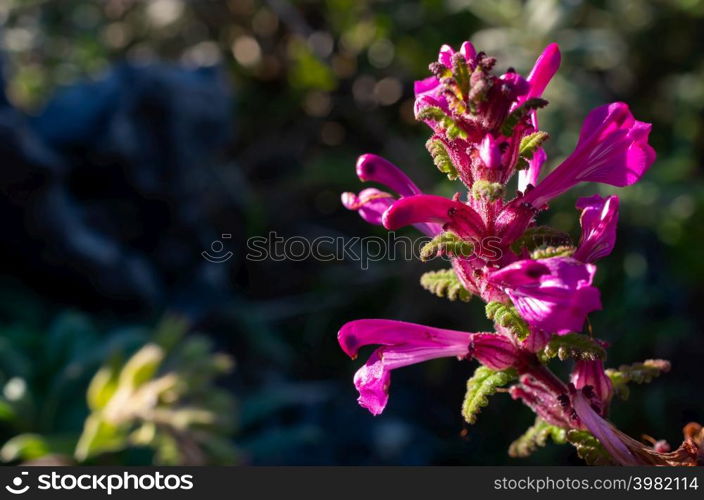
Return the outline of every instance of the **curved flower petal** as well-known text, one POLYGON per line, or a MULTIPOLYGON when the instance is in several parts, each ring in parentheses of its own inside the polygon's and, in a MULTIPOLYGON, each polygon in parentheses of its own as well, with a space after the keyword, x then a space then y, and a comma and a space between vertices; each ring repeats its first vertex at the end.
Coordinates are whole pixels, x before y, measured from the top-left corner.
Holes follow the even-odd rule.
POLYGON ((518 101, 522 96, 527 95, 530 90, 530 84, 524 77, 512 70, 501 75, 499 79, 503 84, 507 84, 508 87, 506 95, 509 99, 518 101))
POLYGON ((440 47, 438 58, 438 62, 447 67, 450 68, 452 67, 452 57, 455 53, 454 49, 450 46, 445 44, 440 47))
MULTIPOLYGON (((359 157, 356 166, 357 176, 363 181, 379 182, 397 193, 402 197, 420 194, 421 191, 410 178, 397 167, 385 159, 374 154, 366 154, 359 157)), ((392 195, 374 188, 367 188, 357 195, 347 192, 342 194, 342 204, 348 209, 358 211, 359 215, 367 222, 376 225, 382 225, 382 215, 397 199, 392 195)), ((419 230, 428 236, 434 236, 442 232, 442 228, 438 224, 428 223, 413 224, 419 230)))
MULTIPOLYGON (((446 357, 465 357, 469 355, 472 334, 453 330, 447 330, 393 320, 374 319, 350 321, 342 327, 338 334, 338 341, 343 350, 351 357, 356 357, 359 348, 366 345, 379 344, 383 346, 374 351, 366 363, 355 374, 354 383, 360 394, 358 402, 376 416, 382 412, 388 400, 391 370, 431 359, 446 357)), ((480 340, 478 344, 486 344, 480 340)))
POLYGON ((461 47, 460 51, 468 62, 474 60, 477 54, 476 50, 472 43, 468 41, 464 41, 461 47))
POLYGON ((513 399, 521 399, 525 405, 532 409, 539 417, 552 425, 564 428, 568 428, 572 427, 569 416, 555 394, 533 376, 528 374, 523 374, 519 380, 520 383, 513 386, 509 389, 509 393, 513 399))
POLYGON ((526 349, 532 352, 537 352, 542 350, 549 342, 552 336, 553 335, 549 332, 533 328, 531 328, 531 332, 522 342, 522 346, 526 349))
POLYGON ((382 225, 382 215, 396 200, 392 195, 374 188, 366 188, 357 195, 350 192, 346 192, 341 195, 341 200, 344 207, 350 210, 356 210, 363 219, 367 222, 374 225, 382 225))
POLYGON ((580 390, 572 398, 575 411, 582 423, 599 441, 617 463, 628 466, 645 465, 644 461, 638 459, 629 449, 623 441, 618 433, 609 422, 604 419, 593 409, 589 400, 580 390))
POLYGON ((354 377, 354 383, 359 393, 358 401, 361 406, 368 409, 373 415, 379 415, 384 409, 388 401, 388 393, 390 385, 390 370, 433 359, 445 357, 463 356, 467 354, 467 346, 456 345, 436 347, 428 347, 413 345, 395 345, 380 348, 374 351, 366 363, 356 373, 354 377))
POLYGON ((541 96, 548 84, 559 68, 561 61, 561 55, 558 43, 550 43, 544 50, 536 61, 534 66, 526 79, 530 85, 529 92, 521 99, 524 100, 541 96))
POLYGON ((405 322, 385 319, 363 319, 349 322, 342 326, 338 333, 338 341, 344 352, 353 358, 357 355, 359 348, 368 345, 393 345, 404 344, 427 347, 448 346, 464 346, 465 352, 469 349, 471 333, 466 332, 443 329, 405 322))
MULTIPOLYGON (((533 154, 530 160, 528 160, 528 168, 518 172, 518 191, 525 192, 530 185, 534 186, 538 184, 538 180, 540 175, 541 169, 547 159, 547 155, 542 147, 539 147, 533 154)), ((535 127, 537 130, 537 119, 535 122, 535 127)))
POLYGON ((615 244, 618 218, 619 198, 614 195, 604 198, 598 195, 581 198, 577 201, 576 207, 582 210, 580 221, 582 232, 580 243, 573 257, 583 262, 593 262, 610 254, 615 244))
POLYGON ((366 319, 349 322, 342 327, 338 334, 338 341, 344 352, 354 359, 362 346, 371 345, 382 345, 355 374, 354 383, 360 394, 358 402, 377 416, 387 404, 391 370, 431 359, 446 357, 467 357, 471 355, 490 368, 500 370, 516 365, 520 352, 508 337, 491 333, 471 333, 442 329, 398 321, 381 319, 366 319))
POLYGON ((471 355, 481 363, 493 370, 504 370, 510 367, 515 366, 519 358, 519 351, 510 338, 503 335, 492 333, 477 333, 471 335, 471 340, 470 351, 471 355))
POLYGON ((382 358, 377 350, 371 355, 366 364, 355 373, 354 380, 354 384, 359 393, 358 402, 362 407, 366 408, 374 415, 378 415, 382 413, 387 404, 389 396, 389 390, 391 378, 389 369, 384 366, 382 358))
POLYGON ((605 415, 613 393, 613 386, 611 381, 605 372, 602 360, 577 360, 570 376, 570 380, 576 389, 583 389, 590 386, 596 399, 600 402, 601 408, 600 414, 605 415))
POLYGON ((588 313, 601 308, 599 290, 592 286, 593 277, 596 270, 594 265, 581 263, 571 258, 559 257, 537 260, 520 260, 490 274, 488 280, 503 289, 510 298, 521 315, 532 327, 546 331, 561 334, 581 330, 588 313))
POLYGON ((573 153, 534 188, 524 196, 524 200, 539 208, 556 196, 581 182, 599 182, 621 187, 633 184, 639 179, 655 160, 655 152, 647 142, 651 125, 634 119, 627 105, 623 103, 618 102, 598 107, 590 112, 583 125, 578 143, 573 153))
MULTIPOLYGON (((527 93, 519 98, 517 104, 521 104, 530 98, 541 97, 546 87, 559 68, 561 61, 561 56, 558 44, 552 43, 546 47, 535 63, 527 78, 528 83, 530 87, 527 93)), ((534 186, 537 185, 541 168, 547 158, 544 150, 539 148, 530 160, 528 169, 519 172, 518 190, 524 192, 529 184, 534 186)), ((538 130, 537 114, 534 110, 531 114, 531 119, 534 130, 538 130)))
POLYGON ((437 88, 440 83, 436 77, 433 76, 414 82, 414 93, 416 97, 419 97, 426 94, 431 92, 437 88))
POLYGON ((400 199, 384 213, 382 220, 384 227, 390 230, 394 230, 404 226, 425 222, 445 224, 462 238, 469 238, 482 235, 485 231, 484 224, 480 215, 470 207, 458 201, 434 195, 416 195, 400 199))
POLYGON ((404 197, 423 193, 404 172, 387 160, 379 156, 372 154, 364 154, 358 158, 356 166, 356 172, 360 180, 367 182, 376 182, 385 186, 404 197))

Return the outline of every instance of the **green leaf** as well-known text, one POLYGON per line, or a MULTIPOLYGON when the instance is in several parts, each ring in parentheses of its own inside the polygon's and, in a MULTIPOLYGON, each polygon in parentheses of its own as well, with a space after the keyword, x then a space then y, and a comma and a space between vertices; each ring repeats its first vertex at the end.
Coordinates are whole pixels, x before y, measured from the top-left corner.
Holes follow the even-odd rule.
POLYGON ((515 128, 521 120, 527 116, 530 111, 544 107, 549 103, 545 100, 540 98, 531 98, 513 111, 507 117, 501 127, 501 133, 508 138, 512 136, 515 128))
POLYGON ((630 365, 621 365, 618 370, 612 369, 608 369, 605 371, 611 380, 614 388, 614 393, 622 399, 628 399, 630 392, 629 388, 627 384, 631 382, 639 384, 648 383, 661 374, 669 371, 671 366, 669 361, 658 359, 652 359, 641 362, 630 365))
POLYGON ((439 255, 447 255, 461 257, 470 257, 474 251, 474 244, 469 241, 461 239, 458 235, 450 232, 443 232, 435 237, 429 242, 424 245, 420 253, 420 260, 426 261, 439 255))
POLYGON ((495 371, 483 366, 479 366, 475 371, 473 376, 467 382, 467 389, 462 408, 462 414, 465 420, 471 424, 475 424, 478 414, 482 408, 488 405, 488 397, 496 393, 498 388, 504 386, 513 380, 517 378, 517 373, 514 369, 510 369, 501 371, 495 371))
POLYGON ((439 123, 444 130, 448 139, 465 138, 467 137, 467 133, 449 116, 440 108, 436 106, 427 106, 418 111, 416 118, 419 120, 430 120, 439 123))
POLYGON ((28 433, 16 435, 5 443, 0 450, 0 457, 4 462, 17 461, 26 461, 40 458, 50 453, 50 446, 42 435, 28 433))
POLYGON ((514 457, 525 457, 530 456, 538 447, 544 447, 547 443, 548 437, 557 444, 564 444, 566 441, 566 429, 551 425, 538 417, 536 417, 535 423, 527 429, 525 433, 511 444, 509 448, 509 456, 514 457))
POLYGON ((519 154, 522 158, 531 159, 536 150, 549 138, 549 133, 541 131, 537 131, 522 138, 519 147, 519 154))
POLYGON ((527 324, 517 311, 513 305, 509 304, 505 304, 498 302, 490 302, 485 307, 487 318, 495 322, 496 324, 508 329, 520 340, 524 340, 530 334, 530 330, 527 324))
POLYGON ((456 180, 458 177, 458 173, 442 141, 437 138, 431 138, 426 143, 426 147, 430 154, 436 167, 451 180, 456 180))
POLYGON ((576 448, 578 456, 584 460, 589 465, 615 465, 610 455, 597 439, 588 431, 572 429, 567 431, 566 436, 567 441, 576 448))
POLYGON ((420 281, 422 287, 439 297, 446 297, 453 302, 458 299, 464 302, 469 302, 471 298, 470 292, 466 290, 457 277, 453 269, 444 269, 446 270, 431 271, 423 274, 420 281))
POLYGON ((126 386, 132 389, 135 389, 146 382, 152 379, 156 373, 164 357, 164 350, 155 344, 148 344, 143 347, 129 359, 121 371, 118 382, 119 386, 126 386))
POLYGON ((87 390, 87 400, 89 408, 94 411, 104 408, 113 396, 118 387, 118 382, 120 371, 119 366, 114 362, 101 367, 96 373, 92 379, 87 390))
POLYGON ((102 453, 121 450, 129 444, 128 439, 128 426, 115 424, 104 419, 100 413, 93 413, 85 420, 83 432, 78 441, 74 454, 75 458, 80 461, 84 461, 102 453))
POLYGON ((557 356, 561 361, 570 358, 578 360, 587 360, 604 359, 606 353, 604 348, 596 342, 593 338, 583 334, 574 333, 563 335, 554 335, 543 351, 544 358, 549 359, 557 356))

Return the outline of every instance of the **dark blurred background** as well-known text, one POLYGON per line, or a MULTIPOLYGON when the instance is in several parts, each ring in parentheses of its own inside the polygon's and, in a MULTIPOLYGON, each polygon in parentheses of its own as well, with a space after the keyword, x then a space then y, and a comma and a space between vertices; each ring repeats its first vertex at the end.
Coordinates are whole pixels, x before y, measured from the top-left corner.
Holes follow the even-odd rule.
MULTIPOLYGON (((481 303, 448 303, 420 289, 419 276, 431 267, 415 262, 373 262, 363 271, 358 262, 246 261, 245 239, 274 231, 285 237, 385 235, 340 206, 339 193, 361 189, 353 170, 356 156, 371 151, 396 162, 427 192, 449 195, 458 189, 437 172, 423 146, 429 131, 413 119, 413 81, 427 76, 427 66, 444 42, 457 47, 466 39, 498 59, 501 69, 511 66, 526 74, 545 45, 556 40, 563 51, 562 68, 545 94, 551 105, 541 115, 552 166, 572 150, 584 115, 597 104, 626 100, 638 119, 653 123, 651 142, 659 153, 657 162, 639 184, 619 191, 622 209, 616 251, 598 265, 605 310, 591 315, 593 331, 611 343, 609 367, 656 357, 672 360, 673 370, 648 386, 633 387, 629 401, 614 403, 612 421, 635 438, 645 434, 679 444, 684 423, 703 420, 704 266, 700 245, 704 238, 704 0, 581 0, 263 1, 120 0, 56 2, 40 0, 7 0, 0 4, 0 40, 4 93, 0 98, 0 273, 0 455, 2 461, 48 460, 87 463, 395 464, 579 464, 571 446, 548 446, 529 459, 509 459, 506 448, 534 419, 530 411, 504 394, 495 395, 475 426, 467 428, 458 412, 472 365, 443 359, 395 371, 389 408, 378 418, 356 405, 352 376, 362 360, 349 361, 336 344, 336 331, 347 320, 369 317, 391 318, 471 331, 488 328, 481 303), (106 417, 105 402, 126 395, 140 409, 140 387, 175 372, 184 388, 160 394, 160 410, 106 417), (221 251, 235 254, 225 264, 210 263, 200 253, 221 251), (129 376, 141 363, 154 369, 137 383, 129 376), (165 360, 151 365, 147 345, 158 346, 165 360), (192 374, 211 374, 201 383, 192 374)), ((563 196, 545 216, 547 222, 578 236, 577 195, 612 192, 590 184, 563 196)))

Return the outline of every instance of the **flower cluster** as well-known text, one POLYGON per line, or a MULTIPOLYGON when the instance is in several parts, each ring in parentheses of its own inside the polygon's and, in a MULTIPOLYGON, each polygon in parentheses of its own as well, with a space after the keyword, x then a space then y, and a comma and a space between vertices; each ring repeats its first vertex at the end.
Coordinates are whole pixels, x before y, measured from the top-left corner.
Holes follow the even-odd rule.
POLYGON ((433 291, 462 290, 460 297, 477 296, 486 303, 487 316, 494 322, 495 331, 470 333, 383 319, 368 319, 349 322, 341 328, 337 337, 344 352, 354 359, 362 346, 380 345, 353 377, 361 405, 377 416, 388 403, 392 370, 442 356, 482 363, 469 382, 463 413, 470 424, 498 386, 513 383, 507 393, 532 409, 537 416, 536 424, 510 448, 513 455, 525 455, 550 434, 556 441, 568 439, 589 462, 632 464, 696 463, 701 457, 699 446, 691 439, 673 453, 643 445, 620 433, 605 419, 613 396, 645 372, 650 379, 670 367, 666 361, 654 360, 613 371, 604 369, 606 343, 583 331, 588 314, 602 308, 599 291, 594 285, 596 262, 614 249, 619 205, 618 196, 594 196, 578 199, 582 237, 576 245, 567 234, 536 223, 536 217, 556 197, 581 182, 596 182, 624 188, 638 181, 656 159, 648 140, 651 125, 635 119, 626 104, 618 102, 600 106, 587 114, 574 152, 546 175, 540 176, 546 157, 542 145, 550 136, 539 128, 537 111, 548 104, 541 96, 560 64, 561 55, 557 44, 548 45, 526 78, 511 69, 498 76, 494 71, 496 61, 466 42, 457 51, 443 45, 437 61, 430 65, 431 77, 415 83, 415 116, 433 131, 426 145, 436 167, 451 179, 461 181, 467 191, 450 199, 421 192, 411 179, 389 161, 372 154, 361 155, 355 167, 360 180, 384 186, 342 195, 342 203, 368 222, 392 230, 411 225, 432 238, 421 253, 422 258, 444 255, 452 262, 452 270, 426 273, 421 282, 433 291), (575 359, 570 381, 561 381, 547 366, 551 357, 575 359), (512 193, 509 183, 516 173, 518 178, 512 193))

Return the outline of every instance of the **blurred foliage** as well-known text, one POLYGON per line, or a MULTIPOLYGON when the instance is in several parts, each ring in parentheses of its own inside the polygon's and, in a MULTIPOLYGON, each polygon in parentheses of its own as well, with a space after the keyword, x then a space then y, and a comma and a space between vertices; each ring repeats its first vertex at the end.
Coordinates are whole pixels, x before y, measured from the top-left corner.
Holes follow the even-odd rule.
POLYGON ((234 400, 228 392, 213 386, 214 377, 230 370, 232 363, 227 355, 211 353, 211 342, 201 335, 186 335, 188 324, 183 318, 166 317, 153 333, 144 328, 125 328, 111 332, 102 340, 99 332, 86 316, 75 313, 65 313, 52 322, 47 331, 31 330, 13 325, 3 326, 2 364, 0 370, 0 424, 5 434, 16 434, 0 448, 0 459, 5 462, 70 463, 138 463, 151 455, 147 452, 141 457, 105 457, 129 449, 153 449, 152 462, 158 464, 177 464, 234 463, 238 457, 228 437, 235 423, 234 400))
MULTIPOLYGON (((140 65, 168 59, 190 67, 222 65, 237 95, 238 130, 216 174, 244 208, 246 235, 357 236, 385 233, 339 207, 339 193, 359 186, 353 168, 355 156, 372 151, 400 164, 427 193, 452 194, 450 182, 442 181, 423 146, 429 132, 412 118, 412 81, 427 76, 427 66, 443 42, 458 46, 465 38, 499 59, 499 65, 527 72, 545 44, 557 40, 563 51, 563 66, 545 95, 551 104, 540 115, 541 127, 552 136, 546 144, 552 166, 572 150, 587 110, 606 101, 625 100, 639 119, 654 123, 652 139, 659 159, 641 183, 618 192, 622 199, 618 245, 613 255, 600 263, 598 277, 605 308, 592 316, 592 327, 611 342, 607 367, 654 357, 671 359, 672 370, 646 388, 633 386, 629 402, 616 404, 612 418, 625 431, 637 437, 645 433, 677 443, 684 423, 704 420, 701 361, 704 357, 704 319, 699 305, 704 299, 704 264, 699 247, 704 239, 704 50, 704 0, 412 0, 400 2, 360 0, 244 0, 187 2, 182 0, 77 0, 69 4, 36 0, 10 0, 0 4, 1 38, 12 103, 30 113, 39 113, 56 88, 81 80, 98 78, 113 64, 124 60, 140 65)), ((364 317, 385 317, 475 331, 487 326, 479 304, 446 303, 418 287, 418 277, 429 268, 417 262, 376 262, 363 272, 355 262, 249 262, 237 253, 236 297, 199 324, 223 349, 237 353, 238 369, 229 388, 243 399, 238 444, 252 464, 383 464, 580 463, 571 449, 546 446, 527 459, 508 459, 507 447, 532 421, 533 415, 500 393, 469 433, 464 432, 459 407, 472 366, 441 360, 395 372, 390 404, 383 416, 374 418, 356 406, 351 377, 357 365, 349 362, 336 345, 335 332, 344 321, 364 317)), ((85 414, 76 386, 78 377, 87 382, 121 337, 117 334, 81 333, 74 356, 94 368, 64 372, 61 350, 47 347, 57 333, 44 333, 27 319, 10 324, 0 337, 3 372, 27 374, 25 392, 17 381, 10 384, 10 394, 30 392, 51 411, 35 412, 33 419, 12 417, 18 406, 3 400, 4 434, 33 432, 45 437, 52 428, 79 433, 85 414), (29 359, 12 354, 21 349, 34 353, 29 359), (53 361, 39 362, 43 352, 53 361)), ((605 187, 587 186, 553 203, 549 223, 577 237, 579 223, 573 200, 580 194, 612 191, 605 187)), ((27 448, 42 451, 43 443, 28 437, 27 448)), ((69 453, 58 437, 50 448, 69 453)))

